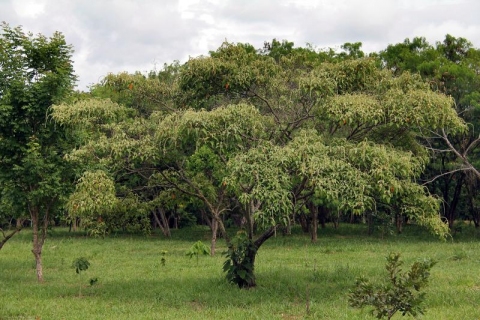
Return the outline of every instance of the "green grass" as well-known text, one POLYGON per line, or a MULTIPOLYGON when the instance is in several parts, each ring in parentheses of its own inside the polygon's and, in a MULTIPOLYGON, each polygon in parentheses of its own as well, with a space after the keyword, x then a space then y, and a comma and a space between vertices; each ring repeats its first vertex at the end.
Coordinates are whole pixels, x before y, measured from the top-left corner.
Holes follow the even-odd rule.
POLYGON ((172 239, 166 239, 157 234, 147 237, 136 235, 112 235, 105 239, 86 238, 80 234, 69 233, 62 229, 54 230, 45 243, 43 255, 45 283, 40 284, 36 282, 31 244, 31 234, 25 230, 7 243, 0 253, 0 319, 372 319, 367 310, 357 310, 348 306, 347 295, 357 277, 364 275, 370 278, 384 277, 385 256, 392 252, 400 252, 407 268, 417 259, 432 258, 439 262, 433 268, 427 289, 426 312, 422 319, 480 319, 480 238, 477 230, 467 226, 451 240, 442 242, 413 226, 408 226, 403 235, 382 238, 365 236, 365 226, 342 225, 338 230, 330 228, 319 230, 319 241, 312 245, 308 237, 297 230, 294 235, 276 237, 267 241, 259 251, 256 263, 257 287, 249 290, 241 290, 227 283, 221 270, 224 259, 220 254, 226 247, 220 240, 216 257, 199 257, 199 263, 184 254, 196 240, 202 240, 208 245, 209 231, 201 228, 174 230, 172 239), (88 270, 77 275, 71 265, 73 260, 82 255, 92 263, 88 270), (167 250, 165 267, 161 265, 162 250, 167 250), (98 283, 92 287, 88 283, 90 278, 98 278, 98 283), (82 283, 82 296, 78 295, 82 283))

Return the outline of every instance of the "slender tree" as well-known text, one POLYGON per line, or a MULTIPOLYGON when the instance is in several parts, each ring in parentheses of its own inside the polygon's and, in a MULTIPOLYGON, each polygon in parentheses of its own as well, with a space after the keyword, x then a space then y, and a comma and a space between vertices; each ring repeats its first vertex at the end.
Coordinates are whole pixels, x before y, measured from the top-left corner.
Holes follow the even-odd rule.
POLYGON ((72 49, 65 41, 63 35, 57 32, 48 38, 42 35, 25 34, 20 27, 12 28, 4 23, 1 30, 0 41, 0 189, 3 200, 11 204, 10 208, 15 208, 15 212, 8 213, 20 220, 31 219, 33 231, 33 253, 36 263, 37 280, 43 281, 42 258, 42 249, 47 233, 47 227, 70 187, 72 170, 63 159, 68 144, 63 131, 57 127, 50 117, 51 105, 63 101, 72 91, 75 79, 71 57, 72 49))

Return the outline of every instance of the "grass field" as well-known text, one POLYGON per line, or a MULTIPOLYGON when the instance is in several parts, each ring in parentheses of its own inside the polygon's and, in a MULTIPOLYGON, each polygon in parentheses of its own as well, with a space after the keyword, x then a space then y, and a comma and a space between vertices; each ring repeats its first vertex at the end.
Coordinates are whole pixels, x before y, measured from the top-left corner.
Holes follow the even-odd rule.
POLYGON ((221 270, 224 259, 220 253, 226 247, 221 241, 216 257, 200 257, 198 263, 184 254, 195 241, 202 240, 208 245, 209 231, 201 228, 174 230, 171 240, 156 234, 146 237, 139 235, 112 235, 106 239, 86 238, 81 234, 68 233, 65 229, 54 229, 46 242, 43 251, 45 283, 36 283, 33 256, 31 252, 31 235, 27 229, 9 241, 0 252, 0 319, 269 319, 374 319, 367 310, 354 309, 348 306, 347 295, 357 277, 364 275, 371 278, 384 276, 385 256, 392 252, 400 252, 407 267, 417 259, 432 258, 439 262, 433 267, 427 290, 426 313, 421 319, 480 319, 480 233, 472 227, 466 227, 451 240, 442 242, 413 226, 408 226, 403 235, 383 238, 366 236, 364 226, 341 225, 337 231, 331 228, 319 231, 319 241, 313 245, 304 234, 276 237, 267 241, 259 251, 256 265, 257 287, 249 290, 241 290, 227 283, 221 270), (78 275, 71 266, 74 259, 85 256, 92 263, 88 270, 78 275), (166 263, 161 265, 162 250, 168 251, 165 255, 166 263), (99 278, 94 286, 88 285, 91 278, 99 278))

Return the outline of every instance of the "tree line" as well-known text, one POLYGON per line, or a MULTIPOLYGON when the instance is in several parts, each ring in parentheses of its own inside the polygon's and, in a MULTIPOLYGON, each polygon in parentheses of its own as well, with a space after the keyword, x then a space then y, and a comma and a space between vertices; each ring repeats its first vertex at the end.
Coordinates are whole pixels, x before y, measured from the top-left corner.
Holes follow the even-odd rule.
POLYGON ((296 223, 316 242, 318 229, 328 221, 366 223, 371 233, 376 226, 391 226, 400 232, 406 220, 421 225, 442 238, 446 237, 457 219, 471 219, 478 228, 480 221, 477 201, 478 161, 477 115, 480 101, 480 52, 468 40, 447 35, 444 41, 431 45, 423 38, 408 39, 376 53, 364 54, 360 42, 344 44, 339 52, 332 49, 319 50, 311 45, 296 48, 293 42, 272 40, 259 49, 245 43, 224 43, 216 50, 183 63, 175 62, 148 74, 109 74, 87 92, 74 91, 75 77, 71 58, 72 50, 60 32, 48 37, 25 34, 22 29, 3 24, 0 40, 0 221, 3 235, 0 248, 29 221, 33 230, 33 248, 38 280, 43 280, 41 254, 48 227, 53 224, 65 224, 86 229, 90 234, 103 236, 115 230, 150 231, 153 226, 159 227, 167 238, 171 229, 193 224, 207 224, 211 231, 211 254, 215 254, 217 236, 224 237, 229 248, 224 268, 228 279, 241 287, 255 287, 254 265, 257 249, 278 231, 288 234, 296 223))

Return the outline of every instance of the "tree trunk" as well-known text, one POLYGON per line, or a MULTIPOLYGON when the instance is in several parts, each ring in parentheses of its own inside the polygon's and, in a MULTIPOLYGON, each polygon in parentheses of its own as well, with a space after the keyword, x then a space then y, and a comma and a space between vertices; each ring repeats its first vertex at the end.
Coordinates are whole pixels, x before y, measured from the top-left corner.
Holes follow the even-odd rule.
POLYGON ((219 225, 218 220, 214 219, 212 219, 211 224, 211 230, 212 234, 211 241, 210 255, 213 256, 215 255, 216 245, 217 239, 218 223, 219 225))
POLYGON ((451 201, 446 203, 448 203, 447 213, 446 211, 446 216, 450 228, 453 228, 453 225, 456 218, 456 208, 460 199, 461 190, 463 185, 463 181, 465 176, 466 175, 462 173, 458 179, 457 178, 453 196, 451 201))
POLYGON ((242 288, 252 288, 256 286, 256 280, 254 272, 256 254, 257 254, 258 250, 265 241, 272 237, 275 233, 277 226, 273 226, 267 230, 254 241, 252 245, 248 247, 245 253, 245 256, 251 264, 250 277, 248 277, 249 280, 245 282, 242 288))
POLYGON ((397 213, 396 212, 395 217, 397 233, 400 234, 402 233, 403 229, 403 224, 404 218, 401 214, 397 213))
POLYGON ((323 229, 326 227, 326 221, 328 213, 328 209, 326 207, 322 206, 320 206, 319 209, 319 218, 321 226, 322 230, 323 229))
POLYGON ((40 283, 44 281, 43 275, 42 256, 42 250, 46 235, 48 224, 48 211, 43 218, 43 223, 41 223, 40 218, 39 207, 34 207, 30 208, 30 212, 32 221, 33 235, 33 245, 32 252, 35 258, 37 279, 40 283))
POLYGON ((311 216, 311 222, 310 226, 311 230, 310 229, 311 235, 311 242, 313 242, 313 243, 317 241, 318 236, 317 231, 318 233, 318 207, 311 202, 308 203, 308 208, 310 212, 311 216))
POLYGON ((300 223, 302 230, 304 233, 308 233, 310 228, 309 226, 310 224, 306 215, 304 215, 306 214, 302 212, 298 215, 300 223))
POLYGON ((156 222, 162 231, 162 232, 166 237, 170 238, 171 236, 170 228, 169 227, 168 220, 166 217, 164 210, 160 208, 158 208, 154 210, 153 209, 152 213, 156 222))
POLYGON ((369 211, 366 214, 368 229, 368 235, 373 235, 374 229, 374 220, 373 213, 369 211))

